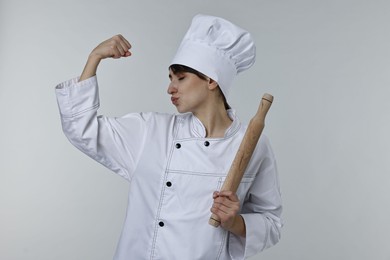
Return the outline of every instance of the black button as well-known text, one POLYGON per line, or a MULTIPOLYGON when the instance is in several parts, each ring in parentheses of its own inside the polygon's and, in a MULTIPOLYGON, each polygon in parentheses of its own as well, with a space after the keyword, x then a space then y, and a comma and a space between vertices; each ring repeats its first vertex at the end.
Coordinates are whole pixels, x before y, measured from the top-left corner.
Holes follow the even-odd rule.
POLYGON ((207 148, 210 144, 209 141, 205 141, 204 144, 207 148))
POLYGON ((164 226, 164 222, 160 221, 162 222, 159 222, 159 226, 162 227, 164 226))
POLYGON ((176 143, 175 147, 178 149, 182 148, 181 147, 181 144, 180 143, 176 143))
POLYGON ((166 184, 169 188, 170 187, 172 186, 172 183, 168 181, 166 184))

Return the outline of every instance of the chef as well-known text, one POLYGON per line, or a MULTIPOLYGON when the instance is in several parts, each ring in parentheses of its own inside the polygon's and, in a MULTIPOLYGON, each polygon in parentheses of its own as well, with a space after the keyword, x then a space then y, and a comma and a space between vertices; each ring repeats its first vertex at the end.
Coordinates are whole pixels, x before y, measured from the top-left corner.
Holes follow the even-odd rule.
POLYGON ((56 94, 64 133, 73 145, 92 158, 127 180, 129 185, 128 204, 124 225, 114 258, 118 260, 141 259, 183 260, 200 259, 245 259, 277 243, 280 239, 282 206, 275 159, 269 140, 262 134, 237 192, 227 191, 217 192, 223 183, 246 129, 228 103, 227 99, 234 79, 237 74, 251 67, 255 60, 255 46, 251 35, 243 29, 222 18, 200 14, 194 17, 169 67, 168 74, 170 81, 167 91, 178 113, 174 114, 150 112, 129 114, 113 118, 97 115, 99 104, 98 84, 96 74, 99 63, 106 58, 126 58, 131 56, 131 44, 121 35, 116 35, 98 45, 90 54, 81 76, 64 82, 56 86, 56 94), (211 213, 217 214, 221 221, 220 227, 216 228, 207 223, 211 213))

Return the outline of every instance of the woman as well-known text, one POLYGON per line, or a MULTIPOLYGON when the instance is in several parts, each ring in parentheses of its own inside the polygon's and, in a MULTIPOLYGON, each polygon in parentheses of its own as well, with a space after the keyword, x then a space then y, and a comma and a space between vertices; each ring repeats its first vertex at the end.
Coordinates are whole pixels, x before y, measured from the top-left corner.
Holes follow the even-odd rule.
POLYGON ((277 243, 280 238, 281 221, 280 216, 282 208, 274 156, 267 137, 261 137, 246 171, 237 193, 230 191, 217 192, 223 183, 246 129, 240 122, 226 101, 235 75, 251 66, 255 59, 255 49, 253 41, 248 32, 219 17, 196 15, 169 68, 170 83, 167 91, 179 114, 149 113, 131 113, 119 118, 109 118, 97 115, 99 102, 96 73, 100 61, 106 58, 123 58, 131 56, 131 45, 122 35, 117 35, 103 42, 92 51, 80 77, 59 84, 56 89, 63 129, 70 142, 82 151, 129 181, 129 193, 127 213, 124 226, 114 259, 245 259, 277 243), (211 211, 221 219, 221 227, 217 229, 207 224, 211 211))

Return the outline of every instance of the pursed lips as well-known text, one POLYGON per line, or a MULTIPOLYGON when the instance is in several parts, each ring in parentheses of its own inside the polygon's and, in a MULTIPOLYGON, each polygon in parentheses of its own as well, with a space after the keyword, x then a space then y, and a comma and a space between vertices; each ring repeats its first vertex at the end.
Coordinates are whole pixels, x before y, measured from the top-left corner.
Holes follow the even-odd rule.
POLYGON ((180 98, 175 97, 171 97, 171 102, 175 105, 179 104, 178 103, 178 99, 180 98))

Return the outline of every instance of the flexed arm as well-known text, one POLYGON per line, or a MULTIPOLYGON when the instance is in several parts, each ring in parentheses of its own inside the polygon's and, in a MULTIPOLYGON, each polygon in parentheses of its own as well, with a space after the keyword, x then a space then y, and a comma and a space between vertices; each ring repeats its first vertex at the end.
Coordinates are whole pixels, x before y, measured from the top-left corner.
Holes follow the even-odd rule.
POLYGON ((118 34, 106 40, 101 43, 95 48, 93 50, 90 54, 88 58, 87 62, 81 75, 78 81, 81 81, 96 75, 97 68, 101 60, 107 58, 112 58, 117 59, 123 57, 127 57, 131 56, 131 52, 129 50, 131 47, 131 45, 122 35, 118 34))
POLYGON ((141 114, 137 113, 130 114, 123 117, 107 117, 96 114, 100 105, 97 79, 95 75, 99 64, 102 59, 111 58, 117 59, 130 56, 130 44, 122 35, 116 35, 102 42, 96 47, 92 51, 89 56, 83 72, 81 76, 61 83, 56 86, 56 94, 58 105, 60 110, 62 126, 64 133, 72 144, 84 153, 113 171, 128 179, 130 179, 141 147, 145 129, 144 119, 141 114))

